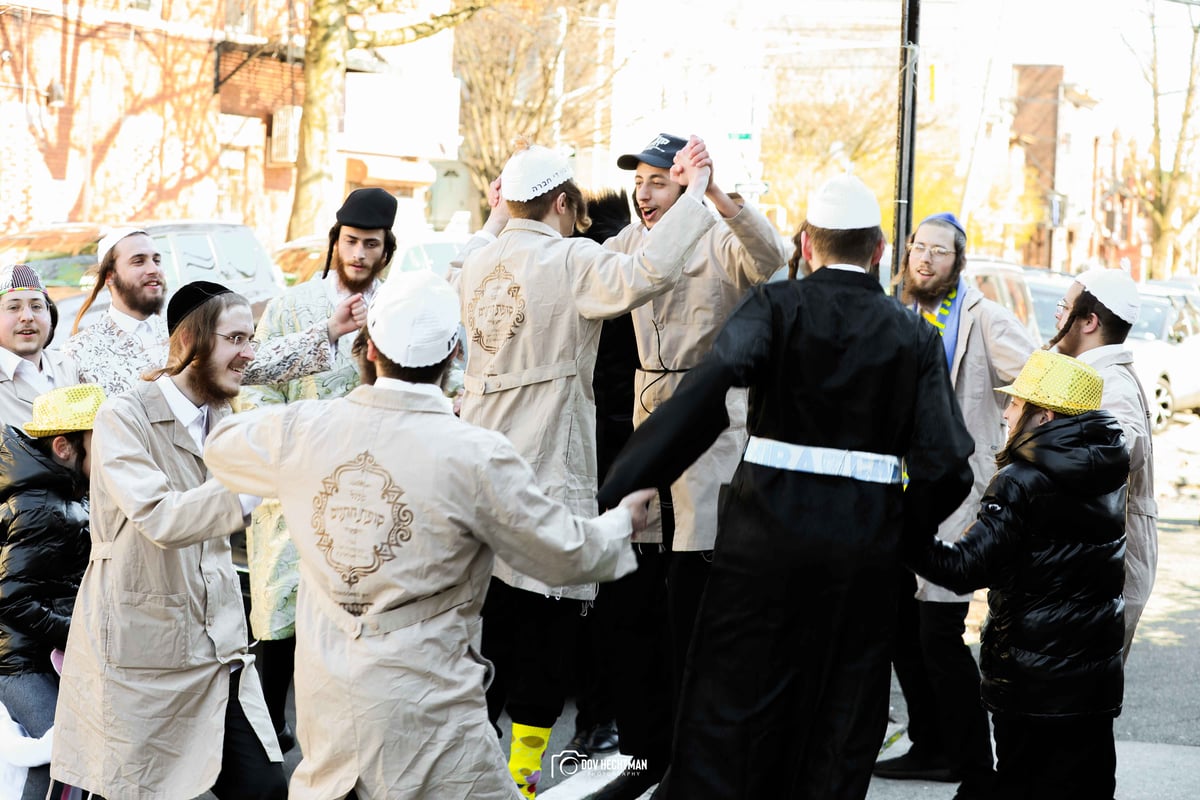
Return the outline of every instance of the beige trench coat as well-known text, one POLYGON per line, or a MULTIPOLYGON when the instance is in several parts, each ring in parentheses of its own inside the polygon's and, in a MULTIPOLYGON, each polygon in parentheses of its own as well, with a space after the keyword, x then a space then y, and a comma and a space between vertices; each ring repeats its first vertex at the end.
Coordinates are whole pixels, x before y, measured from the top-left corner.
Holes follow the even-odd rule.
MULTIPOLYGON (((706 355, 724 323, 747 289, 768 280, 786 262, 787 254, 773 225, 754 206, 746 205, 740 213, 709 230, 685 264, 682 278, 676 287, 632 311, 642 369, 635 374, 634 425, 639 425, 673 394, 684 374, 706 355)), ((732 478, 746 445, 747 389, 732 389, 727 396, 729 426, 706 452, 670 486, 676 526, 672 545, 675 551, 712 550, 717 532, 717 503, 720 487, 732 478)), ((641 222, 632 224, 605 243, 605 247, 629 254, 638 251, 649 231, 641 222)), ((663 534, 660 523, 639 534, 637 541, 661 542, 663 534)))
MULTIPOLYGON (((22 427, 32 419, 32 405, 38 394, 23 381, 15 382, 0 370, 0 424, 22 427)), ((56 388, 74 385, 80 383, 77 366, 74 360, 56 351, 44 350, 42 357, 42 369, 49 372, 53 379, 56 388)))
POLYGON ((341 400, 301 402, 234 415, 213 430, 205 454, 215 475, 234 490, 279 497, 292 528, 301 563, 295 680, 298 735, 304 757, 289 786, 291 798, 336 799, 355 787, 360 798, 508 799, 518 797, 503 752, 487 717, 484 691, 490 667, 478 654, 482 607, 495 551, 515 567, 551 584, 614 579, 635 569, 629 513, 620 508, 592 521, 576 517, 537 488, 535 475, 504 437, 456 419, 446 399, 404 385, 397 389, 363 385, 341 400))
MULTIPOLYGON (((563 238, 552 227, 533 220, 512 219, 497 240, 468 254, 458 280, 468 351, 461 418, 507 436, 534 469, 541 489, 579 515, 596 513, 597 478, 594 399, 592 381, 602 320, 620 315, 673 287, 698 241, 716 221, 704 205, 685 195, 669 210, 635 255, 611 251, 585 238, 563 238)), ((595 598, 596 586, 557 588, 522 574, 500 556, 493 573, 510 586, 544 594, 588 600, 595 598)))
POLYGON ((282 759, 248 648, 240 587, 231 559, 229 534, 244 526, 239 499, 209 477, 199 450, 155 383, 146 382, 104 404, 96 417, 91 458, 97 466, 91 485, 91 561, 82 579, 68 640, 57 708, 51 776, 110 799, 155 798, 178 800, 195 797, 209 789, 219 775, 232 664, 242 669, 239 695, 246 715, 273 761, 282 759))
MULTIPOLYGON (((984 492, 996 470, 995 457, 1006 441, 1007 430, 1002 416, 1009 397, 994 390, 1013 382, 1037 345, 1026 328, 1011 312, 985 297, 974 286, 968 285, 964 297, 955 352, 950 375, 965 423, 975 442, 975 450, 969 459, 974 482, 970 493, 961 505, 938 528, 938 539, 949 542, 957 541, 976 518, 984 492)), ((917 576, 918 589, 916 595, 919 600, 934 602, 968 602, 972 595, 960 595, 917 576)))
POLYGON ((1130 472, 1127 491, 1125 580, 1125 655, 1127 659, 1138 622, 1152 591, 1156 573, 1158 552, 1157 533, 1157 507, 1154 487, 1152 429, 1150 413, 1143 388, 1133 369, 1133 356, 1122 344, 1099 347, 1081 354, 1079 358, 1097 369, 1104 381, 1101 406, 1115 415, 1124 430, 1130 453, 1130 472))

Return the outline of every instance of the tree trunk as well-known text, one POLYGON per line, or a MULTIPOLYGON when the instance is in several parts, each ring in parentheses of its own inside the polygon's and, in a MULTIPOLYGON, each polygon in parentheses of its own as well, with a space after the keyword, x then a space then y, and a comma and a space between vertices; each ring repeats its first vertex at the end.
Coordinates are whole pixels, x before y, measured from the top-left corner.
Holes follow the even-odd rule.
POLYGON ((338 126, 344 103, 345 77, 348 43, 345 0, 311 0, 308 33, 305 49, 305 94, 300 128, 295 191, 287 235, 289 240, 325 231, 333 222, 334 213, 341 198, 334 183, 333 167, 338 126))

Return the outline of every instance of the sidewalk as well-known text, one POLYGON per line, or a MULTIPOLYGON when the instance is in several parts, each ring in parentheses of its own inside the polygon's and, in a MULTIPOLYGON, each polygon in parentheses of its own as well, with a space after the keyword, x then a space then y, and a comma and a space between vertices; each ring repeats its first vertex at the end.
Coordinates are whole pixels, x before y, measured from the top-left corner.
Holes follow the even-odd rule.
MULTIPOLYGON (((1117 800, 1193 800, 1200 796, 1200 747, 1118 741, 1116 745, 1117 755, 1117 800)), ((954 784, 917 781, 903 781, 874 778, 869 788, 866 800, 951 800, 957 788, 954 784)), ((618 773, 628 757, 617 756, 607 761, 605 770, 582 770, 539 795, 540 800, 580 800, 601 787, 618 773)), ((894 745, 896 755, 902 753, 909 745, 905 736, 894 745)), ((643 800, 650 798, 649 792, 643 795, 643 800)))

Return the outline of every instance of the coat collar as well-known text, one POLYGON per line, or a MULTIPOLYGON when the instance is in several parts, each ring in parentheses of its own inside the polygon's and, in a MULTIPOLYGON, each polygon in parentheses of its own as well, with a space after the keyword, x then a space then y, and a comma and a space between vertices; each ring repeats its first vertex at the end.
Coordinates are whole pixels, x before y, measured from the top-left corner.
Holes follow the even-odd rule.
MULTIPOLYGON (((184 424, 175 414, 161 388, 154 382, 141 381, 135 390, 140 396, 149 422, 153 424, 172 424, 171 440, 177 447, 201 458, 202 453, 184 424)), ((218 422, 231 413, 231 406, 226 403, 208 407, 210 431, 218 422)))
POLYGON ((428 412, 453 415, 452 405, 444 400, 445 398, 434 396, 427 392, 390 384, 390 388, 382 388, 371 385, 360 385, 347 396, 350 401, 373 407, 398 411, 428 412))
POLYGON ((506 234, 515 231, 527 231, 549 236, 556 238, 563 238, 561 234, 555 229, 549 225, 537 220, 514 218, 509 220, 504 229, 499 236, 503 237, 506 234))
POLYGON ((1079 354, 1078 359, 1083 362, 1097 368, 1115 365, 1128 365, 1133 363, 1133 353, 1123 344, 1116 344, 1097 347, 1079 354))
POLYGON ((819 283, 829 282, 857 286, 874 290, 882 293, 883 289, 879 282, 878 278, 861 272, 821 267, 802 280, 806 281, 815 280, 819 283))

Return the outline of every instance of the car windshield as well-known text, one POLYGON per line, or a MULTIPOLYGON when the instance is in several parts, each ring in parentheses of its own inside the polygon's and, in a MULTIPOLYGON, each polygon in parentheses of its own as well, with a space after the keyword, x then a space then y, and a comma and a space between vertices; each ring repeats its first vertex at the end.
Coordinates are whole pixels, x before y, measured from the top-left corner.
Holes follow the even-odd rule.
POLYGON ((28 234, 16 235, 0 239, 0 264, 29 263, 34 266, 53 299, 58 300, 82 292, 84 286, 88 284, 87 273, 96 266, 97 243, 93 237, 64 232, 49 232, 45 234, 28 234))

